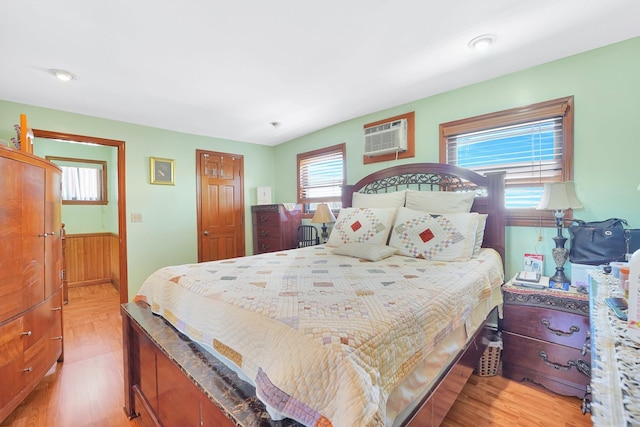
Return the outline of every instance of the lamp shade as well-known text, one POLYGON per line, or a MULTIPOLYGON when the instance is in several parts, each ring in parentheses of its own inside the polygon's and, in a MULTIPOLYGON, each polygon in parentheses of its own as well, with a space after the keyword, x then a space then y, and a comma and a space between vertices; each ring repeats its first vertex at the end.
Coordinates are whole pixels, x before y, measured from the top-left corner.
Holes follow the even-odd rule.
POLYGON ((576 195, 573 182, 557 182, 553 183, 545 183, 542 199, 536 209, 557 210, 574 209, 583 207, 576 195))
POLYGON ((327 204, 318 204, 314 215, 311 221, 313 223, 326 223, 335 222, 336 219, 332 212, 327 204))

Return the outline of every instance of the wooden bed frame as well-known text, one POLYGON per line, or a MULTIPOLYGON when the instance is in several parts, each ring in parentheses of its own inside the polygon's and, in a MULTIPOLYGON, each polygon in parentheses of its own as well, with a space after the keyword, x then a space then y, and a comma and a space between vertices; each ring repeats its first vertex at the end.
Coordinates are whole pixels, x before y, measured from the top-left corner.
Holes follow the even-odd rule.
MULTIPOLYGON (((271 421, 262 404, 255 396, 255 389, 245 382, 217 359, 176 330, 158 316, 153 315, 146 304, 138 302, 122 304, 124 363, 125 412, 129 418, 140 416, 143 425, 164 426, 267 426, 301 426, 293 420, 271 421)), ((493 174, 486 177, 466 169, 444 164, 418 163, 403 165, 378 171, 343 189, 342 206, 350 206, 353 192, 374 193, 397 191, 409 188, 425 191, 477 191, 483 197, 476 197, 471 211, 488 214, 483 246, 495 249, 505 261, 504 174, 493 174)), ((460 352, 402 426, 436 426, 440 424, 469 378, 486 347, 492 331, 486 326, 486 322, 460 352)))

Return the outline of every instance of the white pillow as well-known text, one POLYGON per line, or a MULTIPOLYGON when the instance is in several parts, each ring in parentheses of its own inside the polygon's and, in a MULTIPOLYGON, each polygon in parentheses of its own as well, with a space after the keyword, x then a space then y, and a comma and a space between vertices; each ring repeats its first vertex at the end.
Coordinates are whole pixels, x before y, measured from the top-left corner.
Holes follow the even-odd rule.
POLYGON ((378 261, 389 257, 396 253, 398 249, 382 244, 354 243, 350 243, 333 249, 333 254, 342 255, 373 261, 378 261))
POLYGON ((475 245, 478 213, 458 213, 434 214, 412 210, 407 208, 399 208, 392 231, 389 245, 398 249, 398 254, 419 258, 440 261, 467 261, 472 258, 475 245))
POLYGON ((351 243, 386 244, 394 219, 396 208, 342 208, 329 237, 327 245, 335 247, 351 243))
POLYGON ((475 244, 474 246, 473 257, 477 257, 479 254, 482 246, 485 228, 486 226, 486 222, 488 215, 486 214, 478 214, 478 222, 476 230, 475 244))
POLYGON ((412 209, 425 212, 452 213, 462 212, 466 213, 470 212, 475 196, 476 192, 457 192, 435 191, 425 191, 407 190, 405 207, 412 209))
POLYGON ((405 199, 407 190, 400 191, 387 193, 370 194, 353 192, 352 201, 352 207, 361 208, 378 208, 401 207, 405 206, 405 199))

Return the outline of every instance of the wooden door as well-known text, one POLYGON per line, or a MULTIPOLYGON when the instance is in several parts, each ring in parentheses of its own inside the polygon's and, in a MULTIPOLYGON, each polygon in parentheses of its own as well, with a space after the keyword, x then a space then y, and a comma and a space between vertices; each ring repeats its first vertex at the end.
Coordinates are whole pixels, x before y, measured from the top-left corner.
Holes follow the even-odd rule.
POLYGON ((201 262, 245 256, 245 239, 243 183, 243 156, 225 153, 196 150, 198 192, 198 230, 199 234, 198 261, 201 262))

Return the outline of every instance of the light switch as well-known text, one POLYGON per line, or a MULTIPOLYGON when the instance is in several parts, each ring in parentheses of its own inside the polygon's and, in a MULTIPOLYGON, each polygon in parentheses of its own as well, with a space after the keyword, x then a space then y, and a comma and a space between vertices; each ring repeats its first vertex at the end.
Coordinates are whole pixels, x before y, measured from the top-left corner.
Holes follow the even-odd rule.
POLYGON ((131 213, 131 222, 134 223, 141 223, 143 222, 141 213, 131 213))

